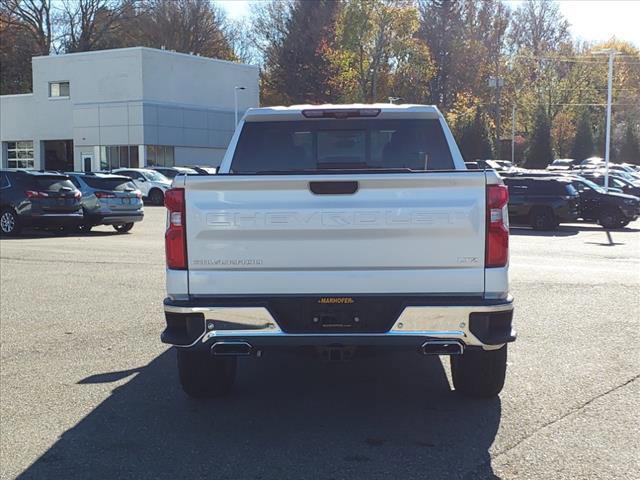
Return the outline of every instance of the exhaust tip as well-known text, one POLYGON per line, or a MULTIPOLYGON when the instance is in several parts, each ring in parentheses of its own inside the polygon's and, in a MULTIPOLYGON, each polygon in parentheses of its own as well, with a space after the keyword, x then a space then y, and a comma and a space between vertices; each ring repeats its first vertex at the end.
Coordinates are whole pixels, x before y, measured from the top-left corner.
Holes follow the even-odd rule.
POLYGON ((217 356, 246 356, 251 354, 253 350, 252 345, 247 342, 241 341, 220 341, 213 344, 211 348, 211 354, 217 356))
POLYGON ((458 355, 463 354, 464 348, 463 344, 456 340, 434 340, 430 341, 426 341, 421 347, 421 352, 425 355, 458 355))

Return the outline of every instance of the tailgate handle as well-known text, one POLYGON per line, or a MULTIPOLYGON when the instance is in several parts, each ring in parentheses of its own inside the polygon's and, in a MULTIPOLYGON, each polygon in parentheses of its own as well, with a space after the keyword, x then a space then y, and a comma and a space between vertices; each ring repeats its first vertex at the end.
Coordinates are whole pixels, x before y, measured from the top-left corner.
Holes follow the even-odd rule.
POLYGON ((347 195, 356 193, 358 189, 358 181, 313 181, 309 183, 309 187, 312 193, 319 195, 347 195))

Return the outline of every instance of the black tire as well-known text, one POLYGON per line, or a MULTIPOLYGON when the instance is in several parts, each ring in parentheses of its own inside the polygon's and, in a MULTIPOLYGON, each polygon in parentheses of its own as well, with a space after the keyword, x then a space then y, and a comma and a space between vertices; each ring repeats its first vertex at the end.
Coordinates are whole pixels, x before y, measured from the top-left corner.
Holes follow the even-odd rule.
POLYGON ((533 229, 543 231, 556 230, 559 224, 552 210, 548 208, 534 208, 530 214, 530 224, 533 229))
POLYGON ((211 398, 227 395, 231 390, 235 380, 237 361, 237 357, 215 357, 206 352, 186 350, 181 348, 177 348, 177 361, 179 377, 183 391, 192 398, 211 398))
POLYGON ((119 233, 125 233, 129 231, 133 228, 134 224, 133 222, 129 222, 131 223, 119 224, 113 225, 113 228, 119 233))
POLYGON ((469 397, 483 398, 496 397, 501 391, 505 382, 507 358, 507 344, 496 350, 487 351, 479 349, 467 350, 461 355, 454 355, 450 357, 453 384, 456 392, 469 397))
POLYGON ((620 210, 616 208, 608 208, 601 211, 598 217, 598 222, 603 228, 608 229, 612 229, 621 228, 625 220, 624 216, 620 210))
POLYGON ((164 205, 164 194, 160 189, 154 188, 149 192, 149 196, 148 196, 150 203, 161 206, 164 205))
POLYGON ((0 213, 0 234, 13 236, 14 235, 18 235, 22 229, 19 217, 18 216, 13 209, 7 209, 3 209, 0 213))

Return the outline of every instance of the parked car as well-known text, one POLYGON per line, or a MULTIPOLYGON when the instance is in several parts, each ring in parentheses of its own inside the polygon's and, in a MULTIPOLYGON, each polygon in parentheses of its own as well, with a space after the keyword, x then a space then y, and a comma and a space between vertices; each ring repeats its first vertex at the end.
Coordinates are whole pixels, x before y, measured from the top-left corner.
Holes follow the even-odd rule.
POLYGON ((205 166, 190 165, 185 167, 195 170, 198 174, 205 175, 213 175, 217 173, 217 167, 205 166))
POLYGON ((569 170, 578 166, 580 162, 574 159, 555 159, 547 168, 547 170, 569 170))
POLYGON ((148 167, 151 169, 160 173, 172 181, 178 174, 198 174, 198 172, 192 168, 182 167, 148 167))
POLYGON ((586 166, 595 167, 605 163, 603 158, 593 156, 595 157, 590 157, 581 161, 580 164, 582 166, 586 166))
POLYGON ((580 217, 586 221, 594 221, 598 223, 603 227, 608 229, 621 228, 625 226, 632 221, 636 220, 640 214, 640 198, 635 196, 612 192, 607 192, 601 187, 595 183, 587 179, 578 177, 574 177, 571 182, 580 195, 580 217))
POLYGON ((349 358, 358 347, 387 347, 424 354, 451 356, 452 381, 457 393, 473 397, 495 397, 502 389, 505 379, 508 343, 516 339, 512 326, 513 306, 508 291, 508 192, 496 172, 466 169, 443 116, 433 105, 303 106, 248 109, 236 144, 231 146, 219 174, 206 177, 185 176, 179 187, 167 192, 166 279, 168 297, 164 302, 166 325, 161 341, 177 346, 178 377, 185 392, 197 398, 227 394, 234 383, 238 356, 255 354, 272 349, 318 350, 328 359, 349 358))
MULTIPOLYGON (((624 193, 637 196, 640 196, 640 184, 632 181, 625 177, 610 172, 608 183, 609 188, 613 188, 620 189, 624 193)), ((579 175, 590 180, 600 186, 604 187, 605 183, 605 175, 601 172, 586 172, 579 175)))
POLYGON ((142 197, 141 193, 130 178, 126 176, 96 173, 83 173, 69 172, 69 176, 74 185, 82 192, 82 205, 84 220, 78 227, 80 231, 88 232, 96 225, 111 225, 118 232, 122 233, 130 231, 136 222, 142 221, 144 216, 142 197))
POLYGON ((132 179, 137 189, 141 191, 143 198, 148 200, 153 205, 164 205, 164 194, 171 186, 171 180, 155 170, 138 168, 130 168, 128 169, 117 169, 112 172, 117 174, 126 176, 132 179))
POLYGON ((514 224, 521 224, 528 225, 537 230, 555 230, 560 223, 570 223, 576 221, 579 215, 579 206, 580 198, 570 179, 560 178, 516 177, 508 177, 503 180, 509 189, 510 200, 508 205, 510 222, 514 224))
POLYGON ((9 235, 17 235, 24 227, 28 227, 58 230, 77 227, 83 220, 80 192, 66 175, 47 172, 16 170, 0 170, 0 232, 9 235))
POLYGON ((480 169, 494 170, 498 172, 506 171, 507 169, 501 165, 501 164, 494 160, 480 159, 474 161, 478 164, 478 165, 480 169))

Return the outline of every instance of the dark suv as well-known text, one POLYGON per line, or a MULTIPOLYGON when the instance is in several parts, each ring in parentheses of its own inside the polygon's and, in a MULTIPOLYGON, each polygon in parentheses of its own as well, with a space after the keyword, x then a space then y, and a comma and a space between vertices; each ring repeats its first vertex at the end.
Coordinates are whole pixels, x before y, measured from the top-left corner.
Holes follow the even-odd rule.
POLYGON ((577 177, 572 180, 573 185, 580 194, 580 216, 586 221, 596 221, 605 229, 621 228, 625 226, 630 222, 637 219, 640 214, 640 199, 634 196, 620 193, 606 192, 602 187, 587 179, 577 177))
POLYGON ((560 223, 568 223, 576 221, 579 215, 579 195, 569 179, 559 178, 535 178, 513 177, 503 179, 509 190, 509 202, 508 207, 510 223, 528 225, 537 230, 555 230, 560 223))
POLYGON ((81 203, 81 194, 66 175, 49 172, 44 172, 20 170, 0 170, 0 233, 12 235, 18 234, 23 227, 59 229, 64 228, 74 228, 82 222, 83 218, 81 203))

